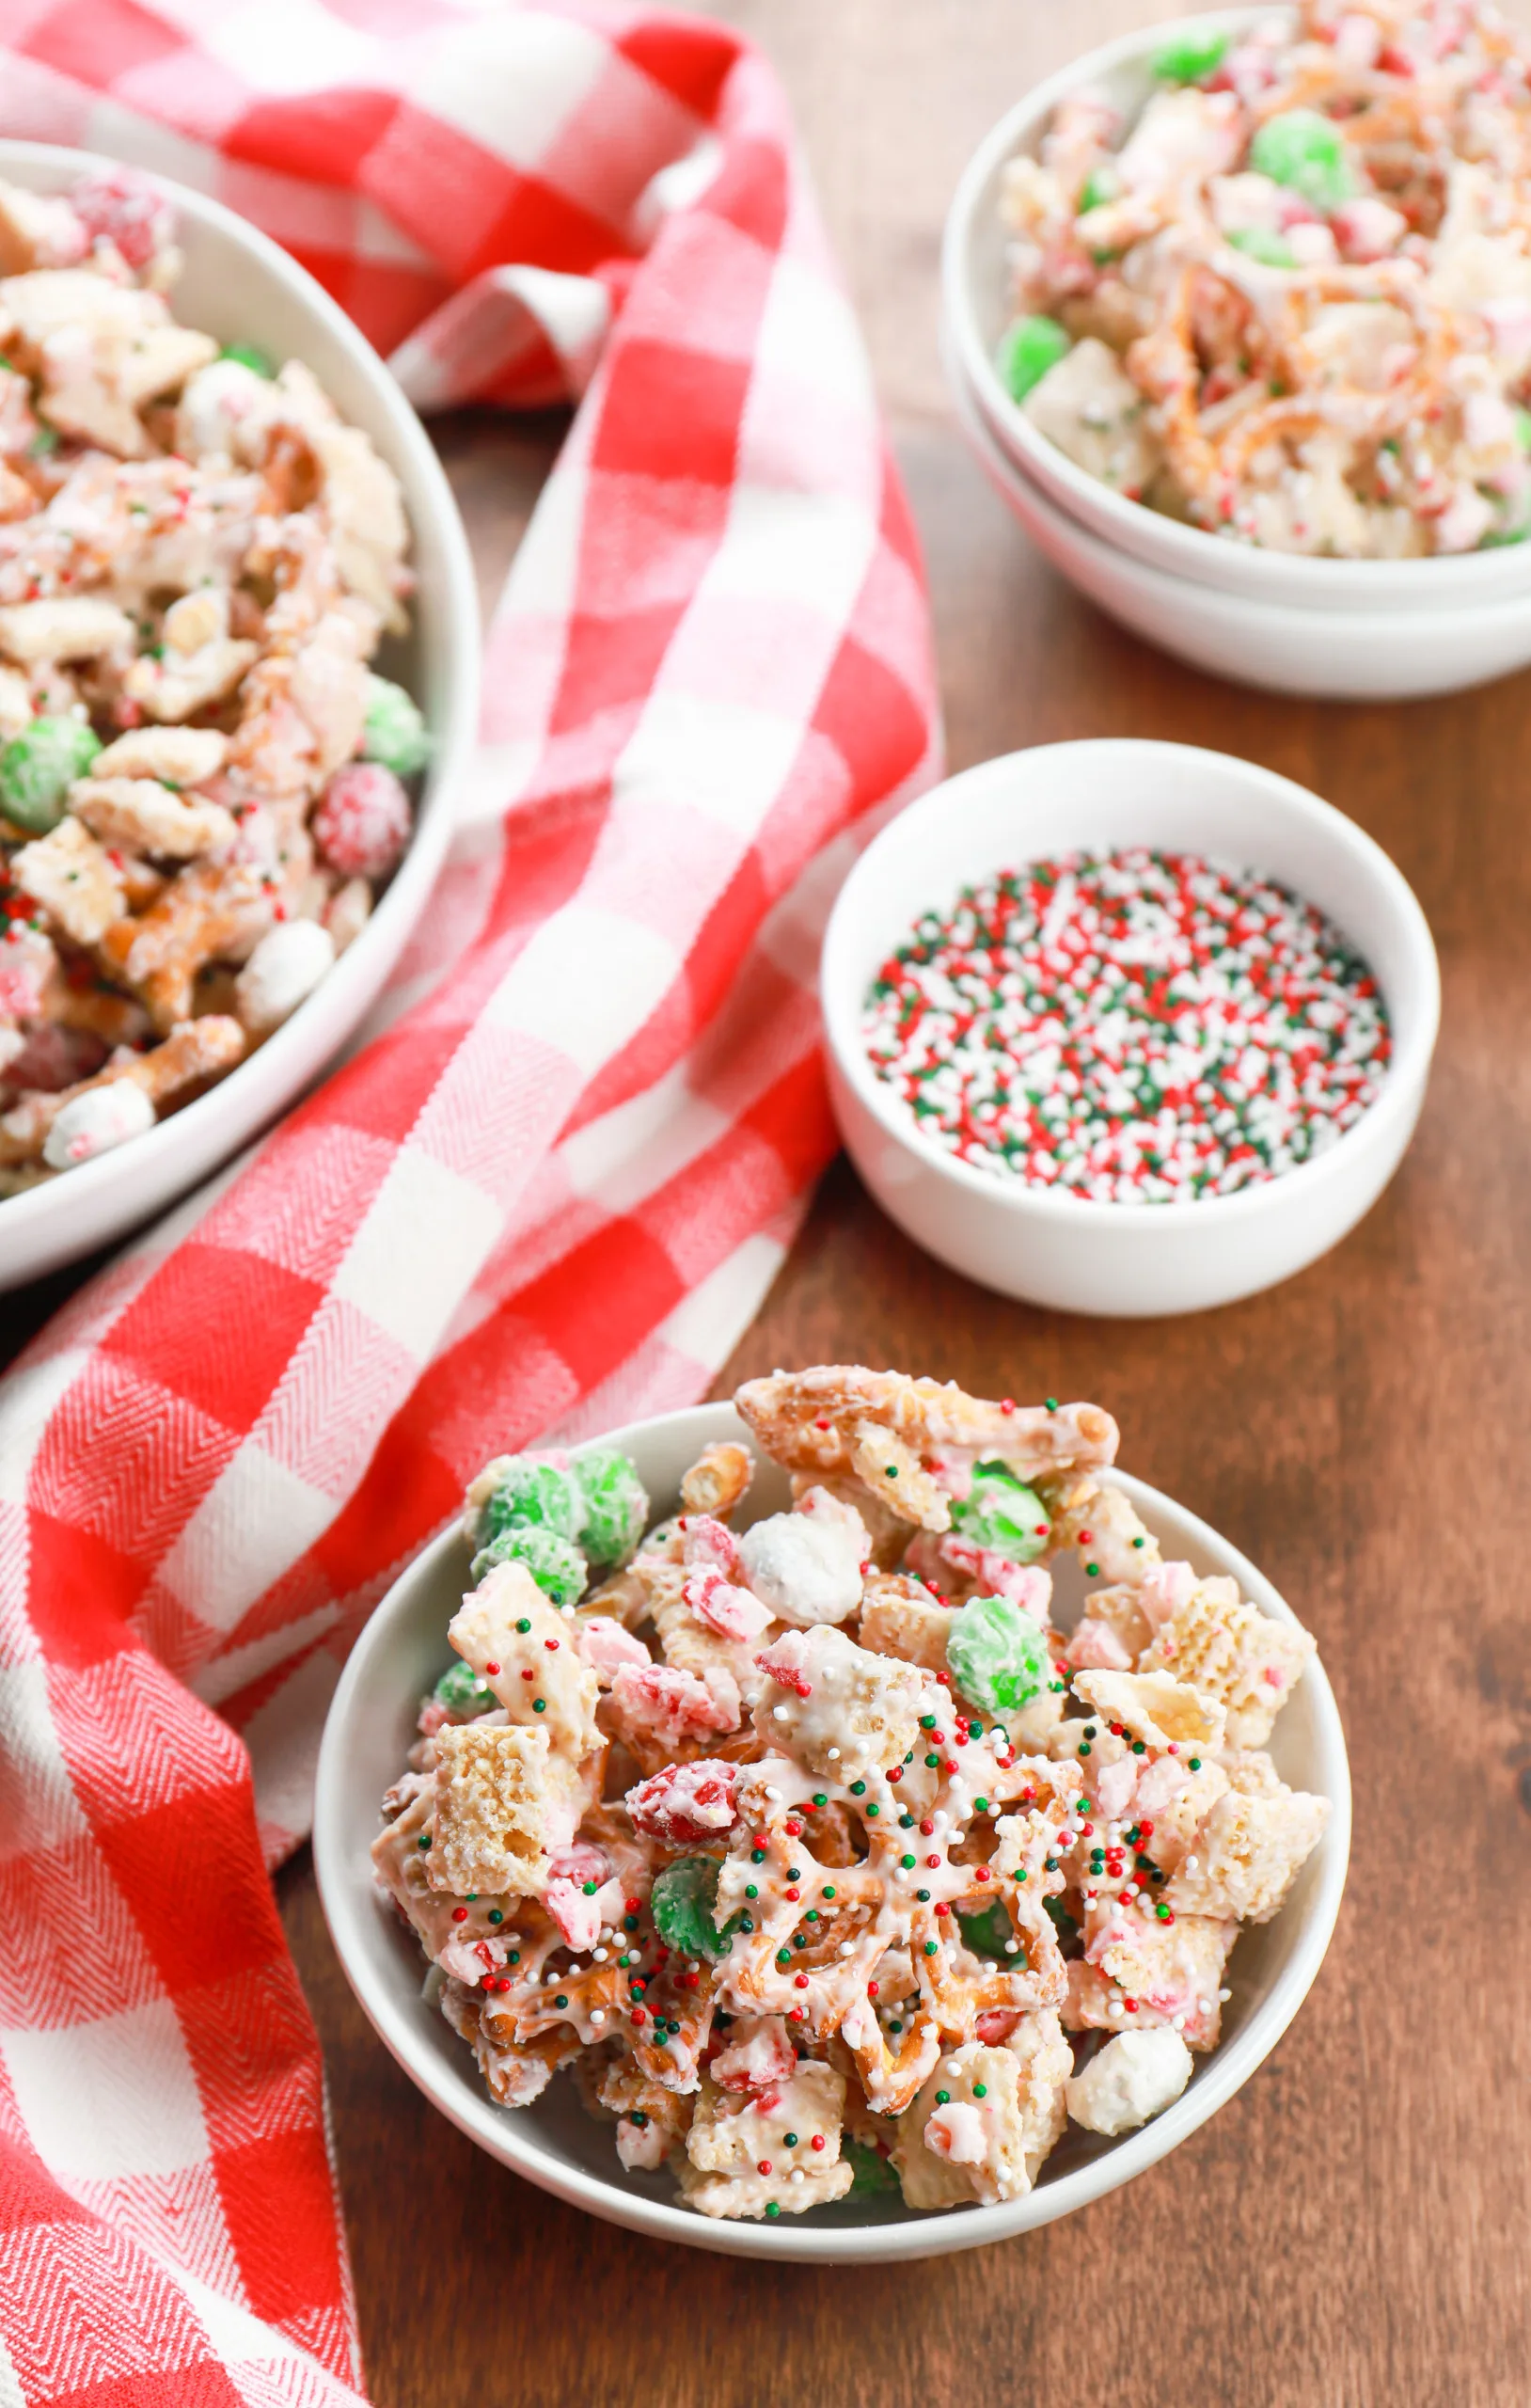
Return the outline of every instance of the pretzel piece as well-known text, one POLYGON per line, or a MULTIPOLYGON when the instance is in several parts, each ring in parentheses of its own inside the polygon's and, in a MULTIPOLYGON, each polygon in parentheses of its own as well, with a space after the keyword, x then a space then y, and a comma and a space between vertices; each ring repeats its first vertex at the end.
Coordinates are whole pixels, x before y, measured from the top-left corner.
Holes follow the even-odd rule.
POLYGON ((951 1527, 947 1497, 923 1464, 928 1454, 957 1465, 991 1457, 1005 1462, 1026 1481, 1049 1470, 1107 1463, 1114 1457, 1119 1434, 1111 1418, 1091 1404, 1010 1410, 969 1397, 954 1385, 850 1366, 829 1366, 795 1374, 780 1373, 744 1384, 734 1402, 766 1452, 791 1471, 860 1481, 907 1520, 939 1531, 951 1527))
POLYGON ((121 609, 108 601, 87 595, 17 603, 0 609, 0 652, 26 667, 87 660, 132 649, 134 625, 121 609))
POLYGON ((157 722, 180 722, 227 698, 257 659, 259 648, 252 640, 229 636, 229 594, 218 587, 182 595, 165 615, 163 646, 159 658, 145 653, 133 659, 123 675, 123 693, 157 722))
POLYGON ((582 2044, 578 2033, 567 2025, 558 2025, 524 2043, 516 2043, 507 2026, 507 2019, 493 2012, 488 2000, 479 1991, 450 1980, 441 1992, 441 2012, 453 2029, 472 2046, 481 2074, 495 2102, 509 2109, 531 2105, 546 2087, 556 2072, 578 2057, 582 2044))
POLYGON ((151 777, 101 776, 97 763, 90 777, 76 781, 70 793, 71 810, 106 845, 167 860, 185 861, 226 848, 235 837, 236 822, 223 806, 200 797, 183 797, 151 777))
POLYGON ((190 1015, 197 973, 211 961, 244 958, 271 925, 282 885, 251 862, 199 862, 188 865, 136 919, 118 919, 105 930, 99 946, 105 967, 140 994, 157 1027, 166 1029, 190 1015))
POLYGON ((1151 1751, 1163 1751, 1173 1746, 1214 1751, 1222 1745, 1226 1714, 1215 1698, 1200 1693, 1185 1681, 1161 1672, 1132 1673, 1088 1671, 1076 1676, 1074 1688, 1109 1723, 1120 1723, 1133 1739, 1142 1739, 1151 1751))
POLYGON ((707 1514, 725 1521, 745 1497, 753 1477, 753 1461, 747 1447, 732 1442, 718 1442, 708 1446, 682 1479, 681 1489, 682 1508, 687 1514, 707 1514))
POLYGON ((228 752, 228 737, 218 730, 195 727, 149 725, 122 734, 103 749, 90 767, 92 779, 153 779, 179 788, 198 786, 220 771, 228 752))

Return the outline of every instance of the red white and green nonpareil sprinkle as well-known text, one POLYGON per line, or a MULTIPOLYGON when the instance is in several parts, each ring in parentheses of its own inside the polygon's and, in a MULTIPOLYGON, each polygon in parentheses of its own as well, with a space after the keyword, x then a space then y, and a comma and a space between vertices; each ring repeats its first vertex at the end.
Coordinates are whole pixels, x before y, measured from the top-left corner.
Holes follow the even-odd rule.
POLYGON ((861 1033, 874 1069, 903 1098, 926 1137, 962 1160, 1004 1178, 1099 1201, 1162 1202, 1223 1196, 1278 1177, 1330 1148, 1376 1100, 1392 1052, 1387 1012, 1368 966, 1318 911, 1271 880, 1192 855, 1133 850, 1048 859, 962 890, 950 910, 927 911, 883 965, 865 1000, 861 1033))

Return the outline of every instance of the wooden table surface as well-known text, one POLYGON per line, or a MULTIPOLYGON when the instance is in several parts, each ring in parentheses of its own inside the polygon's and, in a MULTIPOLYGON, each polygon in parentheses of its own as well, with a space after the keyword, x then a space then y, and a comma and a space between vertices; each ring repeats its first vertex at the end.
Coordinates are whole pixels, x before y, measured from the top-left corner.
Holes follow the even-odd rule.
MULTIPOLYGON (((999 2247, 880 2272, 782 2270, 659 2246, 576 2214, 488 2162, 429 2109, 371 2036, 329 1950, 306 1854, 280 1879, 284 1916, 324 2039, 371 2385, 380 2408, 941 2408, 976 2393, 1234 2408, 1506 2408, 1530 2398, 1526 1846, 1531 1815, 1531 1656, 1526 1645, 1531 1139, 1531 848, 1527 842, 1531 677, 1428 705, 1361 709, 1265 697, 1204 679, 1116 631, 1039 562, 970 464, 946 412, 935 346, 937 248, 944 202, 967 151, 1008 98, 1068 55, 1175 9, 1145 0, 738 0, 720 9, 771 51, 791 89, 831 228, 860 309, 930 564, 953 767, 1021 745, 1102 733, 1183 738, 1241 753, 1310 785, 1354 816, 1394 855, 1424 901, 1444 959, 1446 1020, 1419 1138, 1388 1196, 1335 1255, 1268 1297, 1177 1324, 1113 1323, 1051 1316, 992 1297, 925 1259, 873 1209, 843 1164, 829 1175, 803 1239, 718 1387, 773 1365, 847 1357, 955 1377, 980 1393, 1096 1397, 1121 1421, 1124 1463, 1207 1518, 1261 1564, 1317 1634, 1347 1723, 1356 1828, 1347 1899, 1327 1964, 1292 2030, 1239 2098, 1165 2162, 1085 2213, 999 2247)), ((557 423, 516 429, 469 418, 438 430, 492 595, 559 438, 557 423)), ((71 1283, 60 1278, 3 1306, 8 1354, 71 1283)))

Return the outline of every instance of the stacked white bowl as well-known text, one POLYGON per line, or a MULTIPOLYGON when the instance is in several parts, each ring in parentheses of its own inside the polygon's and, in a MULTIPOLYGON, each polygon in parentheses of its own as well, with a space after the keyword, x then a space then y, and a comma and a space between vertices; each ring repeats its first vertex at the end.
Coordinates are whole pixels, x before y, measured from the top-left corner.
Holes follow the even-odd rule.
POLYGON ((1129 121, 1156 88, 1151 59, 1166 41, 1195 27, 1239 30, 1276 12, 1253 8, 1144 28, 1079 61, 1017 103, 982 142, 961 180, 947 220, 942 264, 943 349, 960 422, 986 472, 1040 549, 1081 591, 1123 624, 1201 669, 1274 689, 1345 700, 1427 696, 1482 683, 1531 663, 1531 544, 1461 555, 1381 562, 1312 558, 1264 550, 1205 532, 1128 499, 1082 471, 1034 426, 997 373, 994 353, 1012 312, 1000 199, 1005 165, 1017 155, 1036 153, 1050 113, 1067 92, 1084 84, 1101 88, 1129 121))

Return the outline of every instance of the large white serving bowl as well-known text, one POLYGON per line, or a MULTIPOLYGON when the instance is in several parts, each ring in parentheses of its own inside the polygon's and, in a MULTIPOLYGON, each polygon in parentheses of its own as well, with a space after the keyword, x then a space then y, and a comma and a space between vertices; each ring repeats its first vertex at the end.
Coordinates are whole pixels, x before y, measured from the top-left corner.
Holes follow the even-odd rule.
POLYGON ((1334 561, 1262 550, 1181 524, 1116 493, 1081 469, 1037 430, 1010 395, 995 367, 996 345, 1013 313, 999 200, 1005 166, 1014 156, 1037 153, 1049 116, 1065 95, 1085 85, 1100 88, 1129 119, 1156 88, 1150 60, 1164 41, 1194 28, 1243 28, 1288 10, 1257 7, 1227 9, 1139 29, 1069 65, 1018 102, 985 137, 963 172, 948 214, 942 248, 941 309, 954 373, 980 400, 1003 449, 1067 515, 1136 561, 1247 598, 1398 614, 1531 595, 1531 545, 1396 562, 1334 561))
POLYGON ((1241 594, 1167 571, 1099 537, 1064 509, 1004 452, 975 394, 955 382, 953 399, 964 438, 996 491, 1049 561, 1098 607, 1140 636, 1204 672, 1268 689, 1332 700, 1418 699, 1482 684, 1531 665, 1531 593, 1406 611, 1334 608, 1241 594))
MULTIPOLYGON (((481 642, 476 584, 463 527, 448 482, 418 419, 382 360, 342 310, 292 258, 237 214, 197 192, 160 178, 177 211, 186 268, 170 299, 178 318, 226 341, 247 341, 279 360, 296 356, 311 368, 346 420, 365 430, 401 481, 412 530, 411 564, 418 579, 408 638, 386 644, 376 665, 407 687, 423 709, 434 741, 410 848, 364 930, 295 1015, 222 1083, 130 1144, 0 1203, 0 1290, 12 1287, 120 1238, 224 1163, 292 1103, 349 1040, 384 984, 429 895, 450 834, 454 792, 476 735, 481 642)), ((85 152, 22 141, 0 140, 0 178, 39 192, 60 191, 103 161, 85 152)))
POLYGON ((872 842, 839 893, 825 937, 820 984, 834 1109, 849 1152, 876 1201, 923 1247, 986 1286, 1058 1309, 1134 1317, 1195 1311, 1252 1294, 1301 1270, 1338 1242, 1373 1204, 1399 1164, 1422 1105, 1441 1010, 1438 963, 1425 915, 1400 871, 1362 830, 1304 788, 1251 763, 1202 749, 1136 738, 1062 743, 997 757, 948 781, 907 809, 872 842), (961 887, 999 870, 1074 850, 1133 847, 1197 853, 1271 877, 1320 909, 1352 941, 1378 978, 1392 1022, 1394 1055, 1378 1100, 1327 1152, 1270 1181, 1229 1196, 1165 1204, 1102 1203, 1033 1187, 963 1163, 933 1141, 871 1066, 860 1032, 864 997, 880 966, 923 911, 954 899, 961 887))
MULTIPOLYGON (((434 1540, 393 1586, 358 1638, 333 1699, 322 1745, 315 1798, 314 1852, 321 1898, 340 1963, 373 2027, 411 2080, 455 2126, 498 2161, 570 2204, 647 2235, 734 2255, 833 2264, 927 2258, 1003 2239, 1071 2212, 1129 2180, 1186 2139, 1240 2087, 1281 2037, 1316 1977, 1334 1928, 1347 1871, 1350 1819, 1348 1759, 1338 1712, 1325 1673, 1316 1662, 1278 1720, 1271 1752, 1284 1781, 1332 1800, 1331 1823, 1278 1918, 1240 1938, 1230 1961, 1223 2041, 1173 2107, 1140 2131, 1109 2143, 1071 2126, 1029 2197, 1002 2206, 923 2215, 892 2199, 842 2203, 776 2223, 716 2223, 682 2207, 670 2176, 627 2174, 616 2157, 610 2126, 592 2122, 561 2079, 530 2110, 503 2111, 488 2098, 470 2053, 421 1993, 423 1957, 372 1881, 369 1847, 380 1826, 377 1801, 403 1765, 420 1699, 452 1658, 445 1632, 468 1579, 470 1548, 454 1529, 434 1540)), ((677 1508, 681 1477, 707 1442, 750 1435, 731 1405, 714 1403, 659 1417, 610 1434, 634 1459, 657 1515, 677 1508)), ((1209 1527, 1142 1481, 1113 1472, 1170 1559, 1189 1560, 1201 1575, 1230 1575, 1262 1612, 1289 1624, 1296 1619, 1270 1581, 1209 1527)), ((780 1510, 790 1500, 785 1476, 764 1465, 744 1519, 780 1510)), ((1058 1618, 1070 1626, 1082 1602, 1083 1576, 1071 1560, 1056 1566, 1058 1618)))

